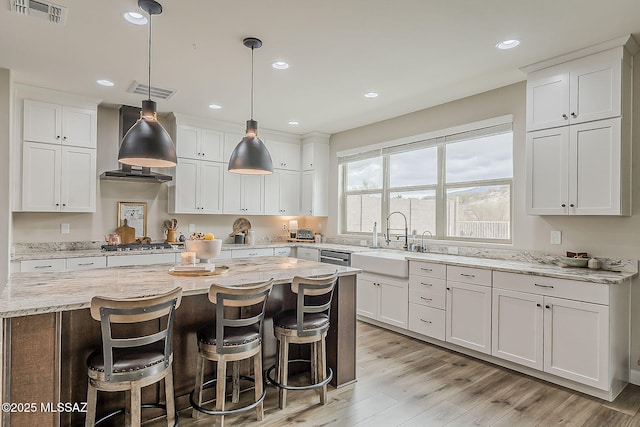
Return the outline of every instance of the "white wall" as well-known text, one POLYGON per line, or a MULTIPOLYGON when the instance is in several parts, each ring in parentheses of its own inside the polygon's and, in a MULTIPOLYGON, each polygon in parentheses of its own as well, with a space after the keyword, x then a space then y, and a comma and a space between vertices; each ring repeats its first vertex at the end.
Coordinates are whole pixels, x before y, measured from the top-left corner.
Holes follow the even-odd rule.
MULTIPOLYGON (((13 100, 12 79, 10 70, 2 68, 0 68, 0 165, 5 171, 9 171, 11 155, 10 151, 11 131, 11 108, 13 100)), ((4 236, 0 245, 0 278, 2 278, 0 285, 0 289, 5 285, 9 272, 9 262, 11 235, 11 216, 8 209, 0 210, 0 236, 4 236)), ((10 204, 10 173, 4 173, 0 175, 0 198, 1 204, 8 207, 10 204)))

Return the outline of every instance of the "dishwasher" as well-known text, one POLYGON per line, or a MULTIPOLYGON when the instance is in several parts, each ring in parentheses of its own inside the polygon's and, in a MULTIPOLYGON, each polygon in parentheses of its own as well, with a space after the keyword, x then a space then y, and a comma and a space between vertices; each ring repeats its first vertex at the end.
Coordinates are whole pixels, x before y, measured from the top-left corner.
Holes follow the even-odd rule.
POLYGON ((346 266, 350 266, 351 262, 351 253, 329 250, 321 250, 320 255, 320 259, 319 257, 320 262, 338 265, 346 266))

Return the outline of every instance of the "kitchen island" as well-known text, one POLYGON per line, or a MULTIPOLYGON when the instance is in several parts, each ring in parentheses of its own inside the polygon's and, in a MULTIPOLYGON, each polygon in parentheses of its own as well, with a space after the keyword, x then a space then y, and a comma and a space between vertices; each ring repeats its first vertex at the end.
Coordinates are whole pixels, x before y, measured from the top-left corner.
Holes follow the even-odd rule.
MULTIPOLYGON (((158 294, 179 286, 183 289, 182 305, 177 309, 174 327, 174 384, 178 409, 188 405, 188 394, 193 387, 197 349, 195 333, 198 328, 214 319, 214 307, 206 297, 211 283, 232 287, 274 279, 274 287, 268 303, 264 337, 265 366, 272 364, 276 349, 270 317, 281 309, 295 307, 295 296, 287 286, 294 276, 309 276, 329 274, 337 270, 339 277, 331 312, 331 326, 327 339, 327 362, 334 372, 332 384, 337 387, 355 382, 355 331, 356 275, 361 270, 284 257, 262 257, 224 260, 219 263, 229 267, 229 272, 217 276, 181 277, 168 274, 170 264, 50 273, 19 273, 12 276, 0 295, 0 315, 3 319, 1 355, 3 359, 2 392, 4 402, 19 403, 36 403, 38 411, 30 413, 18 412, 4 414, 4 425, 57 425, 74 425, 83 419, 83 413, 61 413, 40 411, 41 403, 82 402, 86 401, 86 356, 101 345, 99 322, 92 319, 89 312, 91 298, 96 295, 122 298, 158 294)), ((99 401, 100 413, 122 405, 119 399, 107 398, 99 401)), ((150 402, 158 399, 159 387, 150 386, 143 392, 143 401, 150 402)))

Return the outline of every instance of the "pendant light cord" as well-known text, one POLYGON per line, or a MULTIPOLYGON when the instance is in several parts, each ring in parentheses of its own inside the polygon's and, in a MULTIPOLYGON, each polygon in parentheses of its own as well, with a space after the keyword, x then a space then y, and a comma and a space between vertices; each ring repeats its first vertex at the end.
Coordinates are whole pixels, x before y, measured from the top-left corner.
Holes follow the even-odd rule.
POLYGON ((254 98, 254 48, 252 45, 251 50, 251 96, 250 113, 250 117, 252 121, 253 119, 253 110, 254 104, 253 106, 254 98))
POLYGON ((151 91, 151 45, 152 35, 151 31, 152 31, 151 25, 152 19, 152 15, 151 11, 148 11, 149 17, 149 30, 148 51, 148 99, 151 100, 151 95, 150 97, 151 91))

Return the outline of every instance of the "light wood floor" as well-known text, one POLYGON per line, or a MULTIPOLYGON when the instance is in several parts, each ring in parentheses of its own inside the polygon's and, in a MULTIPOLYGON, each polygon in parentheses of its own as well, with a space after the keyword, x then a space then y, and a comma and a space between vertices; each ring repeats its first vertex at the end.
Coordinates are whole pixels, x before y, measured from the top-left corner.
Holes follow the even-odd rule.
MULTIPOLYGON (((231 426, 367 426, 510 426, 543 426, 560 424, 571 426, 640 426, 640 387, 631 385, 612 403, 588 396, 407 337, 358 321, 357 383, 340 389, 329 388, 328 403, 322 407, 315 391, 290 392, 288 406, 284 411, 277 408, 277 390, 269 385, 265 402, 265 419, 256 423, 254 412, 226 417, 225 424, 231 426)), ((190 411, 180 413, 180 427, 214 425, 210 416, 196 421, 191 418, 190 411)), ((159 420, 149 425, 154 427, 164 425, 159 420)))

